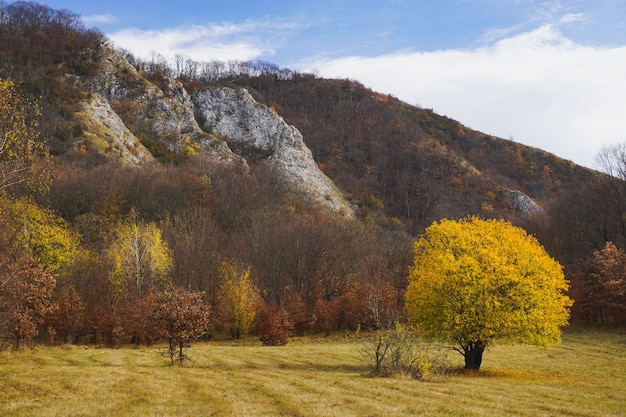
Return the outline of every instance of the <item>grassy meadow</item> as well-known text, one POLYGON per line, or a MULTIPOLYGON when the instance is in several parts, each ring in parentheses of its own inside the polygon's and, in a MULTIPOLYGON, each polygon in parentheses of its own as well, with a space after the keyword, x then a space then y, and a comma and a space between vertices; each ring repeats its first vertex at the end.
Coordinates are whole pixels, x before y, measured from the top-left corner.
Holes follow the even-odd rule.
MULTIPOLYGON (((426 382, 403 378, 374 378, 367 376, 367 366, 359 353, 360 342, 357 337, 297 338, 284 347, 262 347, 253 339, 238 343, 227 341, 194 344, 189 351, 195 362, 193 366, 181 367, 168 365, 170 360, 160 355, 157 347, 111 349, 79 346, 44 347, 18 352, 0 352, 0 416, 341 416, 617 416, 626 414, 626 335, 616 330, 568 329, 561 345, 547 349, 524 346, 497 346, 486 351, 482 369, 478 374, 457 373, 447 378, 426 382)), ((454 352, 450 358, 461 367, 462 357, 454 352)))

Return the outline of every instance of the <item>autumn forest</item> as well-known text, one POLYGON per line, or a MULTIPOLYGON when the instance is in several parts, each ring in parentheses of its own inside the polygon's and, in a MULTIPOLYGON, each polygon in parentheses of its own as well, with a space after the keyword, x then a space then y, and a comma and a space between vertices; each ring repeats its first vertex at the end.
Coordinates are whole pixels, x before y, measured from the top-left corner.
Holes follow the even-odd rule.
MULTIPOLYGON (((102 46, 113 48, 100 31, 84 27, 76 14, 24 1, 0 6, 0 348, 17 349, 38 344, 143 345, 167 341, 172 362, 184 359, 183 349, 193 340, 208 340, 219 335, 236 339, 253 336, 268 345, 285 345, 291 336, 389 328, 406 321, 405 296, 414 264, 414 244, 433 222, 468 218, 503 219, 531 234, 563 268, 573 302, 572 322, 619 325, 626 324, 626 147, 617 144, 597 155, 603 172, 590 170, 543 151, 472 130, 449 118, 372 91, 352 80, 330 80, 281 68, 266 62, 195 62, 179 56, 173 63, 158 55, 148 62, 118 50, 136 72, 120 75, 129 91, 142 80, 167 92, 173 79, 189 92, 216 86, 247 89, 253 97, 299 129, 318 166, 340 189, 354 211, 352 217, 332 214, 293 191, 262 152, 242 146, 231 148, 246 164, 217 163, 198 145, 176 148, 150 134, 155 127, 135 123, 131 117, 144 102, 131 94, 110 104, 154 159, 133 165, 114 158, 112 150, 84 144, 91 127, 80 117, 81 101, 89 97, 91 81, 103 68, 102 46), (540 208, 528 211, 515 204, 510 195, 525 195, 540 208)), ((207 135, 217 136, 199 116, 198 122, 207 135)))

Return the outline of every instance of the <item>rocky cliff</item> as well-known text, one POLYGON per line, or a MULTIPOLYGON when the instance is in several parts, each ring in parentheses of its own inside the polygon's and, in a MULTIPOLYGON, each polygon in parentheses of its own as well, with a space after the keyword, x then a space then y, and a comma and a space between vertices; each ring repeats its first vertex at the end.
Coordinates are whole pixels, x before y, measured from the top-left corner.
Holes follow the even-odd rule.
POLYGON ((90 98, 80 103, 81 110, 74 116, 81 122, 82 133, 76 141, 76 150, 86 147, 128 164, 137 164, 154 159, 146 147, 150 144, 163 147, 174 153, 180 153, 191 144, 211 159, 224 163, 247 165, 246 158, 271 163, 299 195, 343 216, 351 216, 352 210, 336 186, 317 166, 299 131, 288 124, 271 109, 255 101, 245 89, 207 88, 190 95, 178 81, 164 77, 158 86, 144 77, 117 52, 102 45, 100 70, 96 76, 79 81, 90 93, 90 98))
POLYGON ((317 166, 310 150, 305 144, 301 133, 294 127, 289 125, 271 109, 264 105, 257 103, 245 89, 209 88, 194 94, 193 100, 197 111, 207 129, 222 137, 234 149, 239 149, 244 156, 265 159, 281 171, 285 180, 302 193, 311 197, 317 202, 347 216, 351 211, 336 186, 317 166))
POLYGON ((115 113, 109 104, 102 96, 95 94, 90 99, 81 101, 80 110, 74 115, 82 124, 81 134, 74 143, 76 148, 81 154, 88 149, 94 149, 103 154, 120 161, 125 164, 138 164, 154 160, 152 155, 126 126, 119 116, 115 113))

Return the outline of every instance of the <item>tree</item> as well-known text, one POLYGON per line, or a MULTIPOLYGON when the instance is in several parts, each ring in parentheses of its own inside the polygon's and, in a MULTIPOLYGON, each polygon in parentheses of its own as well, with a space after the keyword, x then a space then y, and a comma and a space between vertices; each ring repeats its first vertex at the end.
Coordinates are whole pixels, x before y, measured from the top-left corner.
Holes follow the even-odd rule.
POLYGON ((224 260, 219 269, 222 282, 219 291, 223 305, 230 320, 230 330, 233 337, 238 339, 248 333, 255 317, 255 312, 260 296, 257 287, 250 277, 251 271, 249 266, 242 265, 232 260, 224 260))
POLYGON ((597 210, 602 212, 595 214, 603 221, 599 222, 605 231, 605 240, 616 242, 622 246, 626 243, 626 142, 608 146, 604 146, 595 157, 596 163, 607 175, 600 176, 597 184, 594 184, 594 189, 597 193, 596 199, 598 199, 597 210))
POLYGON ((138 301, 149 289, 162 287, 166 282, 173 263, 169 247, 162 238, 161 231, 155 223, 142 223, 137 220, 135 215, 131 213, 131 218, 119 226, 114 239, 109 249, 108 253, 112 266, 111 278, 114 286, 121 290, 126 289, 129 293, 133 293, 138 301))
POLYGON ((181 366, 188 358, 184 353, 184 348, 188 346, 191 341, 200 337, 208 330, 210 307, 204 303, 201 292, 187 290, 177 287, 171 287, 157 297, 156 305, 150 316, 151 322, 156 334, 168 340, 168 354, 173 365, 177 358, 181 366))
POLYGON ((86 326, 86 307, 81 297, 73 286, 67 286, 60 291, 55 301, 55 308, 51 318, 51 323, 56 333, 61 339, 63 343, 73 343, 77 341, 86 326))
POLYGON ((4 199, 0 199, 0 216, 13 227, 13 245, 29 253, 36 265, 52 273, 58 273, 75 258, 79 245, 79 237, 71 231, 67 223, 52 212, 41 208, 27 199, 11 201, 4 199))
POLYGON ((626 310, 626 253, 611 242, 607 242, 602 250, 594 252, 590 258, 584 261, 572 284, 572 290, 576 292, 577 305, 588 321, 605 323, 609 322, 624 321, 626 310))
POLYGON ((31 344, 38 332, 38 326, 42 324, 46 315, 51 312, 52 304, 51 300, 56 281, 52 275, 39 268, 33 267, 25 259, 7 266, 0 273, 0 337, 6 339, 13 340, 14 347, 17 351, 25 344, 31 344))
POLYGON ((36 189, 45 188, 47 184, 47 174, 39 162, 44 161, 48 155, 44 143, 37 140, 38 136, 37 118, 39 111, 36 104, 28 102, 24 96, 15 86, 12 80, 0 79, 0 192, 21 183, 27 183, 36 189))
POLYGON ((429 337, 455 344, 454 349, 464 356, 466 370, 480 370, 484 349, 495 343, 524 343, 542 346, 560 342, 560 327, 567 324, 572 300, 563 293, 569 288, 560 264, 549 256, 535 238, 529 235, 522 229, 502 220, 484 220, 471 217, 460 221, 444 220, 432 224, 414 246, 414 265, 410 268, 409 283, 405 297, 405 306, 410 321, 429 337))

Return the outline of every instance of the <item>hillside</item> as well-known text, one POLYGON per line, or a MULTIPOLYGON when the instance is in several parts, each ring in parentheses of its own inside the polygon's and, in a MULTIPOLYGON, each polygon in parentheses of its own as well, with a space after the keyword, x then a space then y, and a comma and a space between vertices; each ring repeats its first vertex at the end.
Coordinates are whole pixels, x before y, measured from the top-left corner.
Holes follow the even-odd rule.
POLYGON ((579 190, 596 176, 595 172, 538 149, 469 129, 458 122, 427 109, 416 108, 393 97, 373 92, 357 82, 346 80, 328 80, 297 74, 282 80, 278 74, 236 77, 232 82, 250 89, 258 100, 272 106, 302 133, 315 158, 326 174, 339 184, 341 188, 365 201, 371 196, 384 202, 387 215, 402 219, 412 233, 418 233, 436 219, 443 217, 456 217, 471 213, 487 216, 503 216, 512 220, 532 213, 537 209, 524 197, 523 204, 511 196, 527 196, 542 207, 573 190, 579 190))
POLYGON ((220 288, 229 264, 251 275, 262 303, 284 309, 297 333, 379 327, 400 317, 413 239, 435 220, 473 215, 507 218, 536 235, 550 253, 570 269, 608 241, 625 242, 626 225, 598 186, 601 175, 545 152, 469 129, 459 122, 368 89, 354 81, 323 79, 261 63, 195 63, 188 60, 176 71, 164 60, 145 62, 114 48, 100 31, 85 28, 75 14, 32 3, 17 2, 0 8, 0 79, 12 80, 31 106, 32 139, 49 150, 38 186, 30 189, 25 182, 0 191, 0 262, 34 268, 42 277, 55 278, 54 298, 68 308, 44 320, 65 339, 113 344, 150 339, 145 306, 169 284, 199 292, 214 310, 213 329, 221 332, 229 327, 229 314, 220 288), (136 274, 121 274, 123 256, 116 252, 129 230, 141 231, 160 249, 161 273, 150 265, 136 274), (80 323, 68 329, 65 322, 80 323))
MULTIPOLYGON (((250 63, 224 75, 219 73, 189 74, 184 67, 179 75, 162 63, 145 63, 112 50, 98 31, 82 29, 81 36, 68 36, 58 25, 49 27, 50 39, 73 39, 62 49, 63 56, 42 48, 38 32, 31 36, 26 29, 18 31, 27 41, 17 42, 12 31, 6 31, 3 37, 4 59, 3 73, 12 78, 23 80, 24 88, 42 97, 43 113, 42 135, 60 162, 93 159, 99 155, 126 163, 137 164, 155 157, 163 162, 184 158, 185 151, 200 149, 213 160, 247 164, 262 161, 273 161, 292 178, 291 183, 321 202, 335 199, 342 193, 316 170, 318 166, 364 214, 384 206, 384 216, 399 219, 411 234, 419 233, 434 220, 443 217, 459 217, 469 214, 504 217, 514 221, 534 213, 572 190, 579 190, 595 176, 593 172, 540 150, 471 130, 458 122, 425 109, 417 108, 348 80, 328 80, 280 69, 268 63, 250 63), (269 130, 284 129, 278 135, 302 135, 296 142, 290 137, 282 146, 262 138, 269 130), (306 167, 293 165, 310 149, 313 160, 306 167), (245 87, 262 106, 256 105, 237 89, 245 87), (235 118, 225 124, 224 114, 235 114, 235 118), (222 95, 219 105, 206 99, 222 95), (267 109, 248 118, 252 109, 267 109), (32 45, 29 49, 16 48, 17 44, 32 45), (232 128, 243 123, 240 134, 232 128), (292 144, 304 140, 297 150, 292 144), (230 93, 220 87, 235 88, 230 93), (288 125, 281 126, 283 116, 288 125), (177 74, 183 84, 173 78, 177 74)), ((348 212, 346 203, 336 200, 332 205, 348 212)), ((47 8, 33 6, 42 20, 47 8)))

